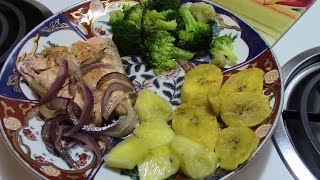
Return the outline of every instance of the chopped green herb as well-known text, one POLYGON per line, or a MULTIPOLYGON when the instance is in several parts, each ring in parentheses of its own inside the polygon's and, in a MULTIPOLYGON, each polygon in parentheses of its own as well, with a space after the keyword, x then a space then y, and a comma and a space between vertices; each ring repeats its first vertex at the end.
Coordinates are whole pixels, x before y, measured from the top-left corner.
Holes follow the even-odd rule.
POLYGON ((132 180, 140 180, 139 175, 138 167, 136 166, 132 169, 121 169, 120 174, 123 175, 129 176, 132 180))

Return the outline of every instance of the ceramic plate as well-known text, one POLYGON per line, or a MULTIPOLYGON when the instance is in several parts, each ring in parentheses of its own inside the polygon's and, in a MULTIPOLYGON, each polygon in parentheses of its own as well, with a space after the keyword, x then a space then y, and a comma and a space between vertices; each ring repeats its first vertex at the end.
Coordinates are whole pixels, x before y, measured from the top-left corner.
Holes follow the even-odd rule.
MULTIPOLYGON (((1 134, 8 147, 21 163, 38 177, 49 179, 130 179, 126 176, 122 176, 116 171, 108 169, 103 162, 99 167, 95 166, 96 160, 92 152, 81 146, 76 146, 68 151, 81 168, 78 170, 70 169, 64 161, 53 153, 47 150, 40 136, 41 128, 44 123, 36 118, 37 98, 32 91, 25 83, 19 75, 15 67, 16 62, 22 61, 27 53, 40 52, 43 48, 61 45, 68 46, 77 41, 85 40, 91 37, 96 36, 103 38, 112 37, 108 23, 110 11, 117 9, 124 3, 137 3, 133 1, 102 1, 102 4, 88 1, 78 4, 51 17, 31 31, 19 44, 10 55, 1 71, 0 80, 0 124, 1 134)), ((240 27, 243 31, 225 29, 220 34, 238 34, 234 49, 239 58, 238 65, 223 69, 224 81, 232 74, 247 68, 259 67, 265 72, 264 81, 264 94, 268 95, 272 109, 270 116, 261 124, 253 128, 260 139, 259 146, 248 162, 244 162, 236 171, 228 171, 218 168, 215 173, 208 179, 223 179, 231 176, 244 167, 260 150, 269 138, 275 126, 282 102, 282 84, 279 66, 272 52, 266 43, 256 31, 237 16, 218 6, 212 4, 217 12, 221 15, 226 23, 240 27)), ((150 88, 176 106, 180 103, 180 89, 184 81, 185 72, 198 64, 210 62, 210 58, 204 56, 187 63, 183 62, 174 70, 155 76, 150 68, 146 66, 139 57, 122 57, 125 72, 133 82, 137 91, 143 88, 150 88)))

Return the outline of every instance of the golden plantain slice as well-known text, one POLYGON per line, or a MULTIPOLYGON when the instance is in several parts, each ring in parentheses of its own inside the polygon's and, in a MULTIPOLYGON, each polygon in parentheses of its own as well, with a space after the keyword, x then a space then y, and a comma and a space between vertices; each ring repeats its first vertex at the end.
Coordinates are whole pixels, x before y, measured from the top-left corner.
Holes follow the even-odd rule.
POLYGON ((204 107, 208 109, 212 109, 211 108, 207 95, 209 91, 220 91, 221 86, 223 78, 222 74, 221 69, 216 66, 212 64, 200 64, 193 69, 187 72, 185 77, 185 81, 182 87, 181 94, 181 101, 184 103, 191 103, 194 105, 200 106, 204 107))
POLYGON ((239 92, 255 92, 262 93, 263 87, 263 81, 264 73, 261 69, 257 68, 250 68, 245 70, 244 70, 230 76, 228 80, 222 85, 219 96, 221 100, 228 96, 230 93, 239 92))
POLYGON ((258 93, 246 92, 237 92, 235 93, 229 94, 229 96, 221 101, 221 119, 229 126, 242 126, 251 127, 261 123, 270 115, 271 109, 269 101, 267 96, 258 93))
POLYGON ((201 144, 210 151, 214 151, 214 149, 219 133, 219 129, 217 121, 216 116, 215 116, 204 109, 203 108, 187 104, 182 104, 177 107, 173 113, 172 120, 172 127, 174 131, 177 135, 182 135, 191 139, 201 144))
POLYGON ((246 161, 253 153, 256 149, 259 143, 259 139, 255 132, 249 128, 245 127, 227 127, 221 131, 216 147, 215 151, 217 156, 220 161, 220 167, 227 170, 235 170, 238 166, 240 164, 246 161))
POLYGON ((219 96, 219 91, 217 90, 211 90, 213 91, 209 91, 208 95, 208 99, 210 103, 212 109, 216 116, 218 116, 220 114, 221 108, 221 102, 219 96))

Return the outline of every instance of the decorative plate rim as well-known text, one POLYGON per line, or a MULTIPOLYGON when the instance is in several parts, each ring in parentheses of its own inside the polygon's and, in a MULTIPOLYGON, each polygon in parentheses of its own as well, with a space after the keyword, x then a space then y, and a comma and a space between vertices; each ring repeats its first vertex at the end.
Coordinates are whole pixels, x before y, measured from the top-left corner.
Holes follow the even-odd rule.
MULTIPOLYGON (((225 175, 222 179, 228 179, 234 176, 248 167, 248 165, 254 161, 258 157, 261 150, 270 139, 274 132, 274 130, 278 124, 281 114, 281 110, 283 106, 284 92, 283 75, 280 64, 276 56, 264 37, 259 34, 250 24, 245 21, 240 17, 227 9, 213 2, 206 0, 195 0, 197 1, 201 1, 209 3, 214 5, 231 14, 235 16, 241 20, 254 31, 258 34, 262 41, 266 44, 267 48, 252 58, 247 60, 246 65, 253 61, 262 54, 269 50, 270 51, 278 69, 280 82, 280 92, 279 105, 276 110, 277 112, 274 119, 270 129, 267 134, 259 145, 255 151, 242 167, 225 175)), ((91 1, 92 0, 86 0, 67 7, 54 14, 39 24, 30 31, 24 37, 16 46, 4 62, 0 72, 0 79, 1 79, 5 71, 8 64, 12 58, 15 52, 22 48, 22 45, 28 38, 33 33, 43 25, 58 16, 61 15, 71 9, 82 5, 91 1)), ((33 175, 38 178, 46 179, 46 177, 37 171, 33 168, 24 160, 20 156, 17 152, 13 147, 5 133, 2 123, 0 123, 0 133, 3 140, 8 149, 13 155, 17 161, 33 175)), ((244 64, 239 64, 225 70, 224 72, 232 71, 238 68, 243 66, 244 64)), ((9 99, 11 98, 0 95, 3 99, 9 99)), ((74 31, 79 31, 76 27, 74 31)), ((191 1, 193 0, 186 0, 191 1)))

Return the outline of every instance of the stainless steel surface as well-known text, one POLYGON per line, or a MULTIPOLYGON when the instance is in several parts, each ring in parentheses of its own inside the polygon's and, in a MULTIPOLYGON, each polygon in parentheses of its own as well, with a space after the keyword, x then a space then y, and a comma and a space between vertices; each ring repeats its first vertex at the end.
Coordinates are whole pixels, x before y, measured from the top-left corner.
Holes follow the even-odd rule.
MULTIPOLYGON (((293 58, 283 66, 282 70, 285 87, 284 98, 283 109, 287 109, 288 104, 288 100, 291 94, 298 83, 304 78, 308 75, 320 69, 320 63, 316 57, 320 55, 320 47, 316 47, 301 53, 293 58)), ((276 128, 272 139, 277 150, 281 158, 284 162, 288 169, 294 177, 296 179, 317 179, 314 176, 297 153, 292 143, 285 126, 284 125, 282 117, 280 117, 280 121, 278 121, 278 125, 276 128)))

